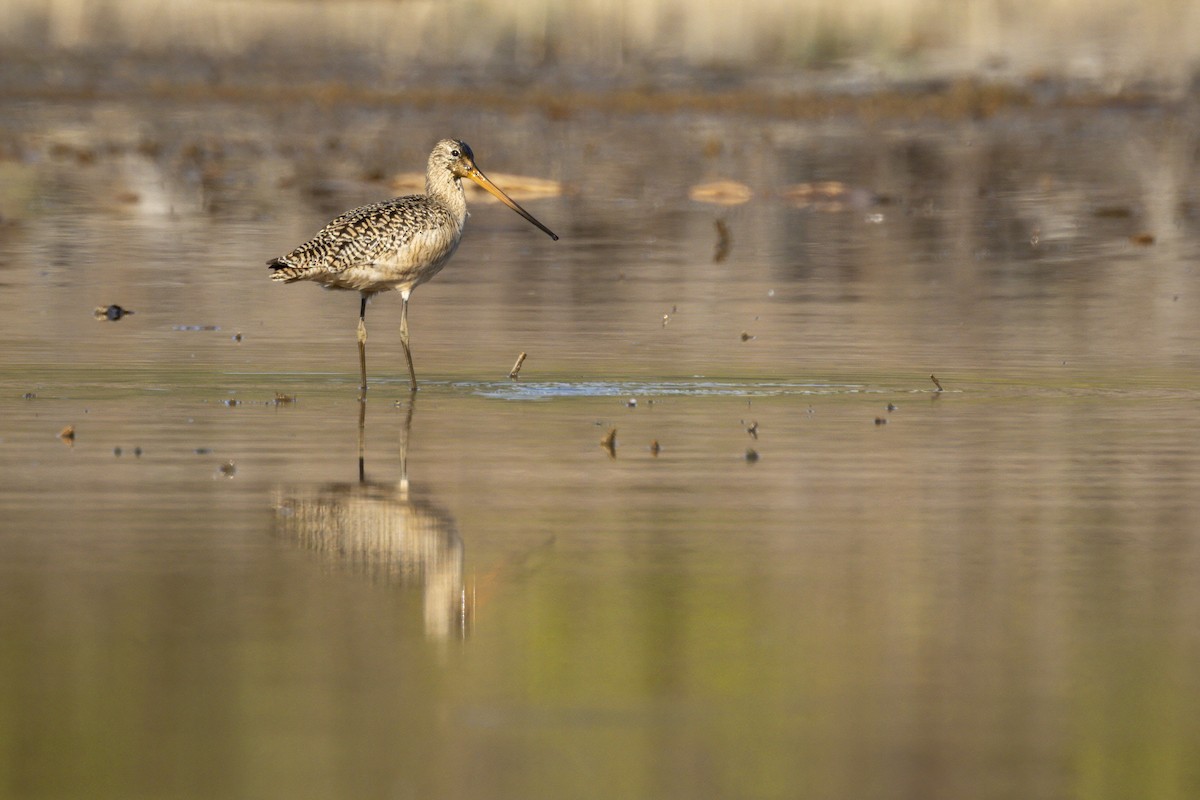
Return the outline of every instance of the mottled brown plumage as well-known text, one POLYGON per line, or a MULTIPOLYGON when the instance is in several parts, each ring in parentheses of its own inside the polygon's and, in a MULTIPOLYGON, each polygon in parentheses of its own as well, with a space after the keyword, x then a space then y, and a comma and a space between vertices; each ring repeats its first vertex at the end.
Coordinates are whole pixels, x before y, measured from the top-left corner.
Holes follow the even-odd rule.
POLYGON ((558 237, 503 193, 476 166, 471 148, 460 140, 446 139, 437 143, 430 156, 426 176, 426 194, 402 197, 353 209, 334 219, 311 239, 285 255, 268 261, 272 280, 288 283, 307 279, 328 288, 355 290, 361 293, 359 335, 361 389, 365 398, 366 384, 365 351, 365 311, 368 298, 381 291, 398 290, 402 295, 401 336, 413 392, 417 387, 407 332, 407 305, 412 289, 434 277, 447 263, 460 242, 467 213, 461 178, 470 178, 557 241, 558 237))

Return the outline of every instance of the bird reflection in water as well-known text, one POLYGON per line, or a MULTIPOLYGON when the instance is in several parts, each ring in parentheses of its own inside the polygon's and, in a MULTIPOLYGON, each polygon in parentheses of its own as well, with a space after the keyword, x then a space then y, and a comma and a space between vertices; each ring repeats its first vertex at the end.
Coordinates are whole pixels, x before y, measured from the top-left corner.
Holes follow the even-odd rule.
POLYGON ((415 396, 409 401, 399 443, 400 477, 396 482, 368 481, 365 472, 365 402, 358 403, 358 482, 332 483, 306 490, 302 488, 281 491, 274 500, 274 534, 319 554, 325 563, 387 584, 423 588, 425 634, 433 639, 465 638, 470 628, 473 604, 464 585, 464 547, 454 519, 446 509, 410 490, 407 471, 407 450, 415 406, 415 396))

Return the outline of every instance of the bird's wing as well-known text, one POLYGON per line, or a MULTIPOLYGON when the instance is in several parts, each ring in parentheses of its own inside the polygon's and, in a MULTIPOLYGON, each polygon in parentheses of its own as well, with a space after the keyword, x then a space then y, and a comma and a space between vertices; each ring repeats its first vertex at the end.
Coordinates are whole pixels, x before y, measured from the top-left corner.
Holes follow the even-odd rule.
POLYGON ((343 214, 330 222, 311 239, 298 247, 281 260, 294 265, 308 265, 315 269, 335 273, 356 267, 369 266, 388 260, 416 239, 421 239, 444 222, 445 212, 424 202, 425 198, 413 196, 400 198, 357 208, 343 214))

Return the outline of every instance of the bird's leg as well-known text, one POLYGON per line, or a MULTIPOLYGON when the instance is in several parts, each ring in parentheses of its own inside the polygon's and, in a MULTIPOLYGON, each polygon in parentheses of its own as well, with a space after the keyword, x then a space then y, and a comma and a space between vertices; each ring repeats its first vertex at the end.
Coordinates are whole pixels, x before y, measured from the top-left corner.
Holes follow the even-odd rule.
POLYGON ((365 321, 365 314, 368 296, 366 294, 361 295, 360 316, 357 331, 357 338, 359 351, 360 371, 360 401, 365 401, 367 389, 366 362, 365 347, 367 336, 365 321))
POLYGON ((399 486, 402 496, 406 498, 409 487, 407 471, 407 459, 408 447, 415 407, 416 397, 415 393, 410 395, 405 419, 400 434, 399 448, 400 460, 400 477, 399 486))
POLYGON ((400 335, 401 341, 406 358, 410 379, 410 387, 412 392, 417 391, 417 383, 415 375, 415 371, 410 349, 407 318, 408 306, 410 291, 402 291, 402 306, 400 335))
POLYGON ((365 421, 366 405, 365 398, 360 398, 360 402, 358 418, 358 475, 360 483, 365 483, 365 421))

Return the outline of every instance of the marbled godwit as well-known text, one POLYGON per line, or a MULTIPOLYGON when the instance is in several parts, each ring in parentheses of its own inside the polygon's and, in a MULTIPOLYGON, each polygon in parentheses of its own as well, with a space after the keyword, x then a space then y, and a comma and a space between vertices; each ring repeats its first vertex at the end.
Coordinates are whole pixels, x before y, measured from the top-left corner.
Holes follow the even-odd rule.
POLYGON ((357 208, 338 216, 308 241, 283 256, 268 261, 272 280, 290 282, 309 279, 327 288, 348 289, 361 293, 358 333, 362 398, 366 394, 365 313, 368 298, 385 290, 398 290, 402 298, 400 335, 410 377, 411 391, 418 388, 409 343, 407 320, 408 301, 414 288, 436 276, 452 256, 462 237, 467 212, 461 178, 469 178, 555 240, 559 238, 492 183, 476 166, 471 148, 464 142, 447 138, 436 144, 427 163, 426 194, 406 196, 357 208))

